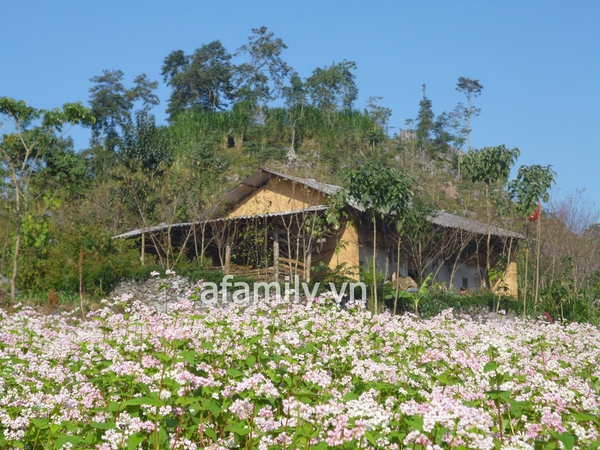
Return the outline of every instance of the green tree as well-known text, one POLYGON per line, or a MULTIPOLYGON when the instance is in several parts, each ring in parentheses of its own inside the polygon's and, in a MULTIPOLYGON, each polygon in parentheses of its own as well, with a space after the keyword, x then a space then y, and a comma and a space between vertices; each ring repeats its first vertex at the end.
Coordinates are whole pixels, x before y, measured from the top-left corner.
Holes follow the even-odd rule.
POLYGON ((82 198, 85 194, 92 180, 88 164, 84 152, 76 152, 73 147, 73 140, 70 138, 59 138, 45 150, 40 159, 42 165, 34 175, 32 183, 39 192, 51 192, 64 198, 82 198))
POLYGON ((0 114, 10 122, 10 130, 3 127, 4 133, 0 142, 0 156, 3 169, 8 175, 13 195, 15 224, 13 254, 13 265, 10 283, 11 299, 16 297, 19 262, 19 254, 22 236, 22 224, 28 209, 30 197, 30 184, 33 174, 39 167, 40 159, 45 151, 56 141, 56 133, 62 132, 64 126, 77 124, 90 125, 94 124, 94 118, 90 110, 78 103, 64 104, 62 109, 42 110, 27 106, 24 101, 19 101, 6 97, 0 97, 0 114))
POLYGON ((423 95, 419 105, 419 111, 416 120, 416 129, 415 131, 417 146, 422 152, 433 158, 435 151, 435 146, 433 142, 433 135, 436 126, 435 117, 432 107, 432 101, 426 96, 426 84, 422 84, 422 91, 423 95))
POLYGON ((249 57, 249 61, 243 63, 235 67, 235 76, 238 86, 238 98, 249 99, 263 107, 271 100, 277 98, 280 94, 286 78, 293 73, 293 69, 280 57, 281 53, 288 48, 280 38, 275 38, 273 32, 267 32, 267 27, 263 26, 259 28, 252 29, 252 34, 248 39, 248 43, 238 49, 234 56, 244 55, 249 57))
POLYGON ((380 96, 373 96, 368 98, 365 113, 373 119, 377 128, 387 134, 388 130, 388 125, 389 119, 392 114, 392 110, 388 108, 381 105, 381 100, 384 98, 380 96))
POLYGON ((373 313, 377 313, 377 270, 376 266, 377 248, 377 220, 384 220, 398 221, 405 213, 413 194, 412 185, 412 180, 402 172, 396 169, 384 166, 380 162, 370 161, 348 172, 346 176, 348 197, 350 202, 355 202, 365 209, 371 220, 373 228, 373 253, 372 266, 373 288, 370 307, 373 313))
POLYGON ((140 167, 146 172, 159 172, 169 166, 173 158, 173 149, 172 140, 167 127, 157 127, 155 117, 145 109, 136 112, 135 117, 135 122, 124 127, 122 144, 120 148, 120 159, 130 171, 140 167))
MULTIPOLYGON (((510 181, 509 186, 509 192, 511 197, 516 203, 517 211, 521 217, 525 217, 529 216, 538 204, 549 200, 549 190, 555 182, 556 173, 551 166, 532 165, 532 166, 520 166, 516 179, 510 181)), ((537 217, 537 239, 535 291, 534 296, 535 301, 537 304, 539 292, 539 271, 541 247, 541 217, 537 217)), ((523 315, 525 318, 526 310, 527 276, 525 276, 525 287, 523 297, 523 315)), ((525 256, 528 257, 528 250, 525 256)), ((526 267, 528 262, 526 257, 526 267)))
POLYGON ((291 76, 290 85, 283 88, 282 92, 287 108, 291 130, 291 148, 295 151, 296 139, 296 133, 300 122, 304 119, 305 107, 307 103, 307 92, 306 87, 298 75, 295 74, 291 76))
POLYGON ((169 101, 167 112, 172 119, 179 113, 186 110, 196 108, 212 111, 222 110, 227 107, 226 100, 233 99, 234 87, 232 82, 233 66, 230 61, 232 57, 218 39, 199 48, 191 55, 184 55, 183 51, 179 50, 174 51, 165 58, 161 73, 165 82, 173 89, 169 101))
POLYGON ((456 118, 464 123, 461 134, 467 137, 467 151, 470 150, 471 118, 479 115, 481 110, 473 105, 472 104, 472 99, 480 95, 483 87, 479 82, 480 81, 464 77, 459 77, 456 89, 459 92, 463 93, 467 99, 467 103, 466 107, 461 101, 455 109, 454 114, 456 118))
POLYGON ((103 70, 103 74, 90 79, 95 85, 90 88, 90 105, 92 113, 96 120, 91 126, 92 131, 91 146, 100 146, 112 153, 120 143, 123 127, 132 121, 131 115, 136 101, 141 101, 144 108, 149 108, 159 104, 159 99, 153 92, 157 89, 158 83, 149 80, 145 74, 137 76, 134 80, 134 86, 127 90, 123 83, 124 73, 119 70, 113 71, 103 70))
POLYGON ((353 72, 357 67, 355 61, 347 61, 345 60, 340 63, 332 63, 330 67, 319 68, 315 69, 310 77, 306 81, 306 87, 313 106, 321 109, 327 112, 339 111, 348 112, 352 110, 354 102, 358 95, 358 89, 355 83, 355 76, 353 72))
POLYGON ((471 150, 463 157, 463 164, 465 175, 468 176, 473 183, 480 182, 484 184, 486 204, 487 229, 486 250, 486 283, 489 285, 488 275, 490 270, 490 251, 492 212, 491 190, 495 188, 504 186, 513 166, 520 154, 519 148, 509 149, 504 145, 495 147, 486 147, 480 150, 471 150))

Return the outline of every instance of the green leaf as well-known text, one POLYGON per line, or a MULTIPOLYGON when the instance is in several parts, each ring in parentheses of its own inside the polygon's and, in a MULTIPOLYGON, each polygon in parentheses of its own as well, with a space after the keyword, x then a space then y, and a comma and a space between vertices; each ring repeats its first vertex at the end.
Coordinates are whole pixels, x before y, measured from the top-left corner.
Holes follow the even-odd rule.
POLYGON ((116 429, 116 423, 112 422, 107 422, 103 423, 99 422, 91 422, 90 424, 93 428, 100 429, 116 429))
POLYGON ((63 436, 61 437, 55 441, 55 448, 57 449, 61 449, 66 443, 76 444, 83 440, 82 439, 82 438, 78 436, 63 436))
POLYGON ((228 370, 227 368, 227 373, 230 377, 235 378, 239 377, 243 375, 243 372, 239 371, 239 370, 231 368, 229 368, 228 370))
POLYGON ((233 424, 226 427, 225 430, 226 431, 232 432, 242 437, 247 435, 248 433, 249 435, 250 430, 249 428, 245 428, 241 426, 236 424, 233 424))
POLYGON ((497 363, 493 361, 491 361, 485 364, 483 372, 486 373, 487 373, 491 371, 495 371, 500 365, 497 363))
POLYGON ((195 360, 196 352, 192 350, 185 350, 187 351, 183 351, 179 354, 184 358, 186 362, 192 366, 196 365, 195 364, 195 360))
POLYGON ((207 399, 204 401, 204 405, 203 409, 205 410, 209 410, 214 416, 218 416, 221 412, 221 408, 217 403, 213 402, 207 399))
POLYGON ((564 432, 559 436, 559 440, 562 442, 565 447, 566 450, 571 450, 574 448, 576 440, 576 436, 570 433, 566 432, 564 432))
POLYGON ((49 421, 48 419, 36 419, 31 422, 35 427, 40 428, 44 428, 48 425, 49 421))
POLYGON ((136 433, 136 434, 131 435, 128 440, 128 450, 135 450, 138 448, 139 444, 143 442, 146 438, 145 437, 141 435, 136 433))
POLYGON ((217 435, 213 429, 205 427, 204 434, 214 441, 213 442, 217 440, 217 435))
POLYGON ((164 406, 164 402, 159 401, 159 400, 148 397, 135 397, 128 400, 124 403, 125 406, 138 405, 164 406))

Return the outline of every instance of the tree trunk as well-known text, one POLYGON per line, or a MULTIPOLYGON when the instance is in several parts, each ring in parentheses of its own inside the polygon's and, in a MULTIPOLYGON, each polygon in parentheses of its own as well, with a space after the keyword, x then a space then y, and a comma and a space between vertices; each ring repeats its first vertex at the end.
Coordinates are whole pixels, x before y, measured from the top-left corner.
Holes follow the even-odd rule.
MULTIPOLYGON (((21 239, 21 221, 20 214, 21 213, 17 212, 17 221, 15 233, 15 246, 13 258, 13 270, 12 275, 10 281, 10 298, 13 303, 16 298, 17 285, 18 267, 18 263, 20 247, 21 239)), ((12 305, 9 301, 9 311, 12 305)))
POLYGON ((84 251, 83 247, 81 247, 79 255, 79 259, 78 263, 79 267, 79 286, 80 302, 80 306, 83 320, 84 318, 84 321, 86 317, 85 312, 83 301, 83 267, 84 255, 84 251))
POLYGON ((393 314, 396 315, 397 311, 397 304, 399 296, 399 285, 400 267, 401 245, 401 238, 399 233, 397 241, 396 268, 396 278, 395 282, 396 282, 395 290, 394 305, 393 314))
POLYGON ((541 214, 537 221, 537 241, 536 264, 536 270, 535 287, 535 291, 534 302, 536 306, 538 304, 539 296, 539 271, 540 263, 541 241, 541 214))
POLYGON ((491 267, 490 261, 491 239, 491 206, 489 196, 489 186, 487 183, 486 186, 485 192, 486 198, 487 225, 486 253, 486 262, 485 285, 488 289, 491 288, 489 281, 489 275, 491 267))
POLYGON ((373 285, 372 300, 373 310, 373 314, 377 314, 377 295, 376 262, 377 237, 376 222, 376 217, 374 212, 373 214, 373 256, 372 267, 373 285))
POLYGON ((523 296, 523 314, 522 316, 524 320, 526 317, 526 300, 528 281, 528 258, 529 250, 530 249, 526 248, 525 259, 524 289, 523 296))
POLYGON ((10 281, 10 299, 8 307, 10 312, 12 308, 12 303, 16 298, 17 288, 18 266, 19 252, 20 252, 22 220, 21 201, 19 189, 16 178, 13 175, 13 179, 15 183, 16 205, 16 211, 15 248, 13 258, 13 269, 10 281))

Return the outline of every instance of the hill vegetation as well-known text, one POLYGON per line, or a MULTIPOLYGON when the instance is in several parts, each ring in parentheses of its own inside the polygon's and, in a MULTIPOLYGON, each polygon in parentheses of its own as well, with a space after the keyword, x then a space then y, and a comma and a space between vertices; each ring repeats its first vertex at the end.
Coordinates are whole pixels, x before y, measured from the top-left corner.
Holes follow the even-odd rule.
MULTIPOLYGON (((497 144, 480 150, 470 149, 470 136, 480 110, 473 104, 484 89, 479 81, 460 76, 456 89, 466 97, 453 111, 436 114, 424 84, 414 117, 406 120, 406 128, 393 134, 388 125, 392 112, 381 97, 371 96, 363 109, 356 104, 359 90, 355 76, 356 62, 347 60, 316 68, 309 74, 299 75, 285 60, 286 44, 264 27, 253 29, 248 41, 231 54, 218 39, 200 47, 189 55, 178 49, 165 56, 162 66, 162 80, 172 91, 165 103, 169 123, 158 124, 152 111, 161 104, 155 92, 159 84, 142 73, 127 87, 124 72, 107 70, 91 79, 89 105, 66 104, 61 110, 41 111, 4 96, 0 101, 4 134, 0 143, 0 246, 0 272, 5 282, 5 299, 21 293, 46 298, 49 291, 57 291, 63 300, 77 298, 80 290, 91 296, 104 296, 116 281, 145 272, 137 252, 113 236, 129 230, 156 224, 192 221, 222 193, 262 166, 343 185, 346 174, 370 160, 402 172, 410 179, 416 202, 425 209, 442 209, 531 234, 525 220, 539 202, 547 202, 537 246, 522 248, 516 257, 523 268, 528 267, 529 286, 537 285, 540 292, 525 293, 568 317, 568 311, 591 303, 597 295, 600 263, 597 234, 592 231, 598 217, 576 193, 572 200, 549 199, 548 191, 556 175, 550 167, 535 166, 521 167, 517 179, 508 184, 508 176, 520 151, 497 144), (89 148, 75 152, 73 142, 64 132, 68 124, 91 128, 89 148), (535 283, 537 258, 539 282, 535 283)), ((202 262, 174 258, 155 262, 184 269, 202 262)))

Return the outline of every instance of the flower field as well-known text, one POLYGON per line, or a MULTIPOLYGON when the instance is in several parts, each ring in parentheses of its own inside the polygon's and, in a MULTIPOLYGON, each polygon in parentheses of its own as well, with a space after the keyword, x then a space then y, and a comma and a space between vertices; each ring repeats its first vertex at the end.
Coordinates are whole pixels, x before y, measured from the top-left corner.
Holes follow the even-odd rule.
POLYGON ((554 325, 529 321, 497 321, 481 323, 454 316, 449 311, 431 320, 385 314, 374 316, 356 304, 342 310, 325 296, 308 305, 296 305, 280 300, 239 309, 221 309, 202 313, 194 312, 193 295, 164 315, 125 298, 111 302, 82 321, 68 314, 46 316, 24 307, 0 319, 0 449, 226 449, 231 448, 284 449, 367 448, 390 449, 516 449, 595 448, 599 447, 600 375, 600 331, 590 325, 554 325))

